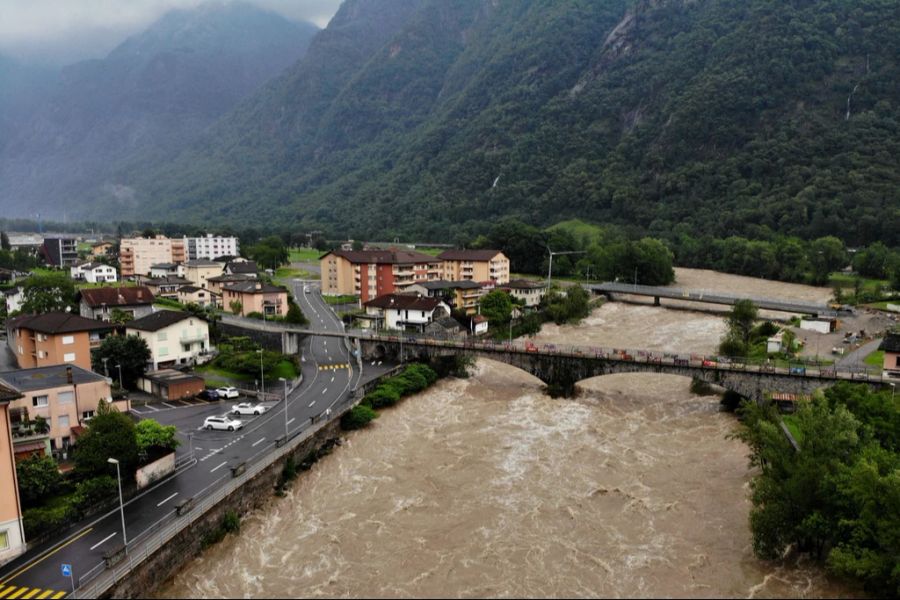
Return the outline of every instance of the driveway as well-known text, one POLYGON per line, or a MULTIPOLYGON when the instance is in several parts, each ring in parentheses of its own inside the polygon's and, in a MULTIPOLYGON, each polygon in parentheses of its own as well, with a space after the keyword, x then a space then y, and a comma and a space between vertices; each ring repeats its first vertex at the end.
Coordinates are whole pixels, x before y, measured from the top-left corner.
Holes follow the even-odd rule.
POLYGON ((836 362, 837 368, 850 368, 858 366, 864 367, 867 365, 863 362, 866 356, 877 350, 883 339, 878 338, 859 347, 846 355, 836 362))

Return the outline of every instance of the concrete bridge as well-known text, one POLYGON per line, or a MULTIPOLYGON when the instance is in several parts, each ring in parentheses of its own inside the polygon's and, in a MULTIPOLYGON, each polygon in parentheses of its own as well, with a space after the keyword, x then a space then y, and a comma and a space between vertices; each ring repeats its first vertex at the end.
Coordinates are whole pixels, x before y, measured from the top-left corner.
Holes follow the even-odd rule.
POLYGON ((602 294, 612 299, 614 294, 631 295, 653 297, 655 305, 660 305, 660 298, 732 306, 739 300, 748 299, 762 309, 791 313, 819 316, 837 316, 841 314, 847 314, 848 311, 836 310, 828 306, 777 299, 728 295, 719 293, 664 287, 637 285, 613 282, 608 282, 585 286, 596 294, 602 294))

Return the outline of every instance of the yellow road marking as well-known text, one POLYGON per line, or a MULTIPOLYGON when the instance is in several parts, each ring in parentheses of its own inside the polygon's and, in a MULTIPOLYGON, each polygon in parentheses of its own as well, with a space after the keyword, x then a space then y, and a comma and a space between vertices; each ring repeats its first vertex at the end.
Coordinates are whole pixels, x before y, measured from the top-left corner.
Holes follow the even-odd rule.
POLYGON ((41 591, 39 588, 35 588, 30 592, 24 596, 23 595, 23 600, 28 600, 37 594, 41 591))
POLYGON ((25 592, 29 590, 29 588, 25 587, 21 587, 23 588, 20 588, 14 593, 8 596, 8 600, 13 600, 24 593, 25 592))
POLYGON ((39 595, 37 600, 43 600, 53 593, 53 590, 46 590, 40 596, 39 595))
POLYGON ((65 596, 67 592, 62 591, 60 592, 59 592, 53 596, 52 595, 52 600, 57 600, 65 596))
POLYGON ((0 592, 0 598, 2 598, 14 590, 17 589, 17 586, 10 586, 8 587, 7 587, 1 591, 0 592))
MULTIPOLYGON (((5 584, 34 567, 36 565, 48 558, 92 531, 94 527, 90 527, 81 533, 67 542, 59 546, 52 551, 46 554, 37 560, 36 560, 9 576, 2 582, 0 584, 5 584)), ((0 598, 3 598, 3 592, 0 592, 0 598)))

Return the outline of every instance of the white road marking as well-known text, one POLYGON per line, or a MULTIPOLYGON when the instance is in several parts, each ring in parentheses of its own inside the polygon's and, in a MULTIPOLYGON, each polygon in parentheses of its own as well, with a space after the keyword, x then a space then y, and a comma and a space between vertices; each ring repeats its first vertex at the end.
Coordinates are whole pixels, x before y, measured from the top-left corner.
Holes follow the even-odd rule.
POLYGON ((165 402, 162 402, 160 403, 170 408, 178 408, 175 406, 165 402))
POLYGON ((333 374, 330 381, 333 382, 334 382, 335 378, 335 377, 333 374))
POLYGON ((111 534, 90 548, 91 552, 92 551, 106 542, 117 535, 120 532, 116 532, 111 534))
POLYGON ((264 437, 253 443, 251 447, 255 447, 259 444, 263 442, 266 438, 264 437))
POLYGON ((296 418, 291 418, 291 419, 287 421, 287 425, 290 425, 295 419, 296 418))
POLYGON ((170 496, 158 503, 157 506, 158 507, 167 502, 179 494, 178 493, 177 491, 170 496))
POLYGON ((148 408, 155 412, 157 412, 160 410, 151 405, 144 405, 145 408, 148 408))
POLYGON ((211 473, 224 466, 227 464, 227 460, 226 462, 223 462, 217 466, 210 470, 211 473))
POLYGON ((322 393, 323 395, 327 392, 327 388, 323 389, 322 393))
POLYGON ((309 403, 309 407, 312 408, 314 404, 315 406, 316 401, 314 399, 313 401, 309 403))

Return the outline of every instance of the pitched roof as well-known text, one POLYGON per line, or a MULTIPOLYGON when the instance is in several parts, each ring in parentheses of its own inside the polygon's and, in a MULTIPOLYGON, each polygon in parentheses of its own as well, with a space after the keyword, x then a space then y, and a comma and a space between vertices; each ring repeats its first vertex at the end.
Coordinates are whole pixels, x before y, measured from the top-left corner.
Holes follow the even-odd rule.
POLYGON ((194 282, 183 277, 168 275, 169 276, 148 279, 144 281, 144 285, 150 287, 158 287, 164 285, 192 285, 194 282))
POLYGON ((208 278, 207 279, 208 282, 220 283, 235 282, 256 281, 255 277, 245 274, 237 273, 233 274, 223 273, 224 274, 208 278))
POLYGON ((173 263, 158 263, 151 265, 151 270, 154 269, 172 270, 177 268, 179 264, 173 263))
POLYGON ((417 284, 429 290, 450 289, 479 289, 482 287, 479 283, 469 280, 452 281, 440 280, 434 281, 418 282, 417 284))
POLYGON ((377 308, 399 310, 415 310, 432 311, 441 304, 441 300, 436 298, 407 294, 386 294, 364 303, 364 306, 377 308))
POLYGON ((184 266, 188 268, 191 267, 223 267, 222 263, 211 260, 199 259, 194 260, 190 260, 184 263, 184 266))
POLYGON ((252 261, 231 261, 226 264, 226 270, 233 274, 256 274, 258 270, 256 262, 252 261))
POLYGON ((54 388, 68 385, 67 370, 71 368, 73 384, 80 384, 107 380, 103 376, 75 365, 63 364, 26 369, 22 369, 0 373, 0 383, 18 392, 24 392, 54 388))
POLYGON ((286 288, 269 284, 255 280, 239 282, 224 286, 223 289, 229 291, 243 293, 280 293, 282 292, 287 293, 286 288))
POLYGON ((545 283, 541 281, 537 281, 522 279, 514 279, 505 284, 498 286, 502 289, 541 289, 546 287, 545 283))
POLYGON ((886 352, 896 353, 900 353, 900 333, 888 333, 881 344, 880 349, 886 352))
POLYGON ((86 269, 91 270, 95 269, 99 267, 108 267, 110 266, 103 263, 92 261, 88 261, 90 262, 85 262, 81 264, 75 265, 78 269, 86 269))
POLYGON ((107 287, 82 289, 80 292, 81 296, 81 300, 91 307, 98 307, 104 305, 108 307, 146 305, 152 304, 155 298, 151 290, 146 286, 137 286, 135 287, 107 287))
POLYGON ((190 313, 165 310, 160 310, 144 317, 131 321, 126 324, 126 330, 133 329, 143 331, 157 331, 171 325, 190 318, 196 318, 201 321, 203 320, 190 313))
POLYGON ((371 250, 351 251, 337 250, 324 254, 320 259, 330 254, 342 257, 353 263, 380 264, 409 264, 432 263, 440 263, 439 259, 429 255, 418 252, 403 250, 389 249, 387 250, 371 250))
POLYGON ((0 384, 0 402, 7 402, 21 398, 21 394, 14 390, 4 386, 0 384))
POLYGON ((455 249, 445 251, 439 254, 437 258, 444 260, 458 260, 481 261, 489 261, 502 252, 498 250, 482 249, 455 249))
POLYGON ((98 330, 108 330, 114 327, 108 323, 92 319, 85 318, 75 314, 55 312, 38 315, 24 315, 8 320, 7 328, 11 330, 21 328, 48 334, 71 333, 98 330))
POLYGON ((205 288, 201 288, 197 286, 187 285, 179 288, 177 291, 187 293, 195 293, 199 291, 206 291, 205 288))

